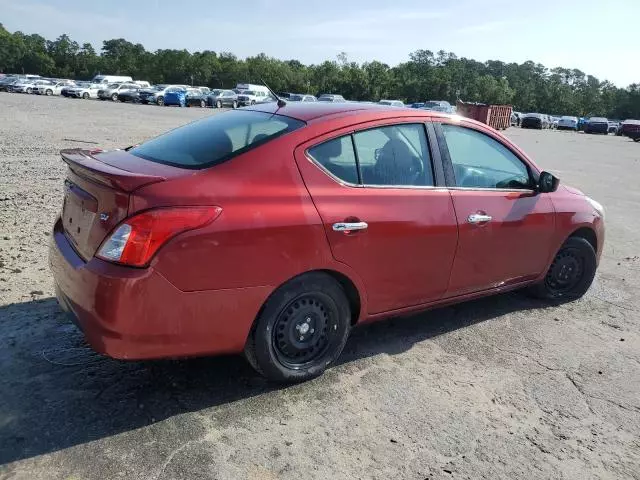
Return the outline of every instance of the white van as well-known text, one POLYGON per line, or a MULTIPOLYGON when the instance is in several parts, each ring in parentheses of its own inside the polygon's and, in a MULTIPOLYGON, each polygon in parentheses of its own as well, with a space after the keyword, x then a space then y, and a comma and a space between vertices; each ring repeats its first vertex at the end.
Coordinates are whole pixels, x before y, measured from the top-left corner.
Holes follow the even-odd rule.
POLYGON ((91 81, 92 84, 100 84, 119 83, 132 82, 132 76, 125 76, 103 75, 96 75, 91 81))
POLYGON ((238 83, 235 90, 238 91, 238 104, 242 106, 248 105, 252 105, 256 103, 263 103, 275 100, 266 86, 261 85, 238 83))
POLYGON ((142 88, 150 88, 151 86, 151 84, 147 81, 143 81, 137 80, 139 81, 134 81, 132 82, 142 88))

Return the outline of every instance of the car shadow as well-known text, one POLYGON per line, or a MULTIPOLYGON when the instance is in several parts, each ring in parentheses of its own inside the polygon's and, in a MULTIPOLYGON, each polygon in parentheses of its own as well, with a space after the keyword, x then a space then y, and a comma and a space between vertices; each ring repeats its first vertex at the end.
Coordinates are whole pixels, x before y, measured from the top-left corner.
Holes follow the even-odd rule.
MULTIPOLYGON (((255 374, 242 357, 228 357, 146 362, 126 362, 113 360, 94 353, 85 344, 81 334, 69 323, 53 298, 0 307, 0 362, 1 368, 0 383, 0 465, 62 449, 139 428, 184 413, 222 405, 260 395, 284 387, 268 382, 255 374)), ((394 355, 410 349, 415 343, 515 311, 539 308, 547 305, 517 294, 505 294, 415 315, 362 326, 354 330, 340 360, 344 364, 382 353, 394 355)))

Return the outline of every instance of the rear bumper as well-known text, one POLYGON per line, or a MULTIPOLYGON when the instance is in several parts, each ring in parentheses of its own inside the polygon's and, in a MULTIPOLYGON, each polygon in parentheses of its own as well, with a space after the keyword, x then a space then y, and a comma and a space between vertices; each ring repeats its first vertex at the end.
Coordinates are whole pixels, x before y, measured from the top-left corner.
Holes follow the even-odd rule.
POLYGON ((93 349, 114 358, 123 359, 148 359, 238 353, 242 351, 251 326, 261 306, 271 291, 270 287, 259 287, 189 292, 180 291, 164 277, 152 268, 138 269, 119 266, 94 258, 85 263, 76 253, 67 240, 58 221, 54 228, 49 251, 49 260, 55 283, 57 298, 62 308, 70 314, 93 349))

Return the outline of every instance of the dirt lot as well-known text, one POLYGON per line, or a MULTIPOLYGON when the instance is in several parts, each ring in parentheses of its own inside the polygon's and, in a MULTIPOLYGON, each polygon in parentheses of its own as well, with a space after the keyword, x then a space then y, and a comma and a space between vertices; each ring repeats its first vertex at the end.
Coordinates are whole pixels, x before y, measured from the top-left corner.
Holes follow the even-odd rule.
POLYGON ((174 362, 121 363, 97 356, 83 347, 80 335, 64 319, 55 302, 47 261, 48 232, 60 208, 64 167, 57 154, 61 148, 98 145, 109 148, 125 146, 207 114, 212 110, 165 108, 0 93, 0 478, 23 479, 314 479, 437 479, 486 478, 551 479, 640 478, 640 188, 640 146, 626 139, 559 132, 511 129, 506 133, 548 169, 558 172, 562 181, 584 189, 607 208, 607 243, 596 283, 583 300, 551 308, 514 293, 361 328, 351 337, 340 364, 312 383, 278 389, 256 376, 241 358, 202 359, 174 362))

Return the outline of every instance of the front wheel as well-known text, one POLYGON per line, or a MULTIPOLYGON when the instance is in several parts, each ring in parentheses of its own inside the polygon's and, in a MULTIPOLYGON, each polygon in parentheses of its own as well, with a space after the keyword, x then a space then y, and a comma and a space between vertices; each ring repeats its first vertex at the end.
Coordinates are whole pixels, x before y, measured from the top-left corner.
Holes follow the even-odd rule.
POLYGON ((33 90, 32 91, 32 87, 31 89, 30 87, 26 89, 26 93, 29 94, 31 94, 33 90))
POLYGON ((90 96, 88 92, 85 92, 82 94, 82 98, 86 100, 89 99, 90 96))
POLYGON ((115 102, 119 101, 118 100, 118 96, 117 94, 113 94, 111 97, 111 100, 115 102))
POLYGON ((263 308, 252 329, 245 347, 245 354, 249 362, 258 372, 271 380, 279 382, 299 382, 309 380, 322 374, 340 355, 348 338, 351 322, 351 309, 346 295, 341 285, 328 275, 323 273, 308 273, 291 280, 273 293, 263 308))
POLYGON ((640 137, 636 138, 634 138, 633 141, 636 142, 640 142, 640 137))
POLYGON ((160 95, 157 99, 157 103, 159 106, 163 106, 164 104, 164 98, 161 96, 160 95))
POLYGON ((216 108, 220 109, 221 107, 222 109, 222 103, 219 99, 217 102, 216 100, 216 108))
POLYGON ((201 108, 205 108, 206 107, 206 103, 205 100, 201 100, 200 102, 200 106, 201 108))
POLYGON ((233 101, 232 106, 233 109, 235 109, 239 106, 238 105, 237 101, 233 101))
POLYGON ((595 276, 597 265, 596 253, 593 247, 586 239, 579 237, 570 237, 562 246, 556 255, 543 281, 529 288, 529 293, 536 297, 548 300, 570 300, 582 297, 590 287, 595 276))
POLYGON ((53 95, 53 91, 51 89, 47 89, 45 93, 47 97, 48 96, 52 96, 53 95))

